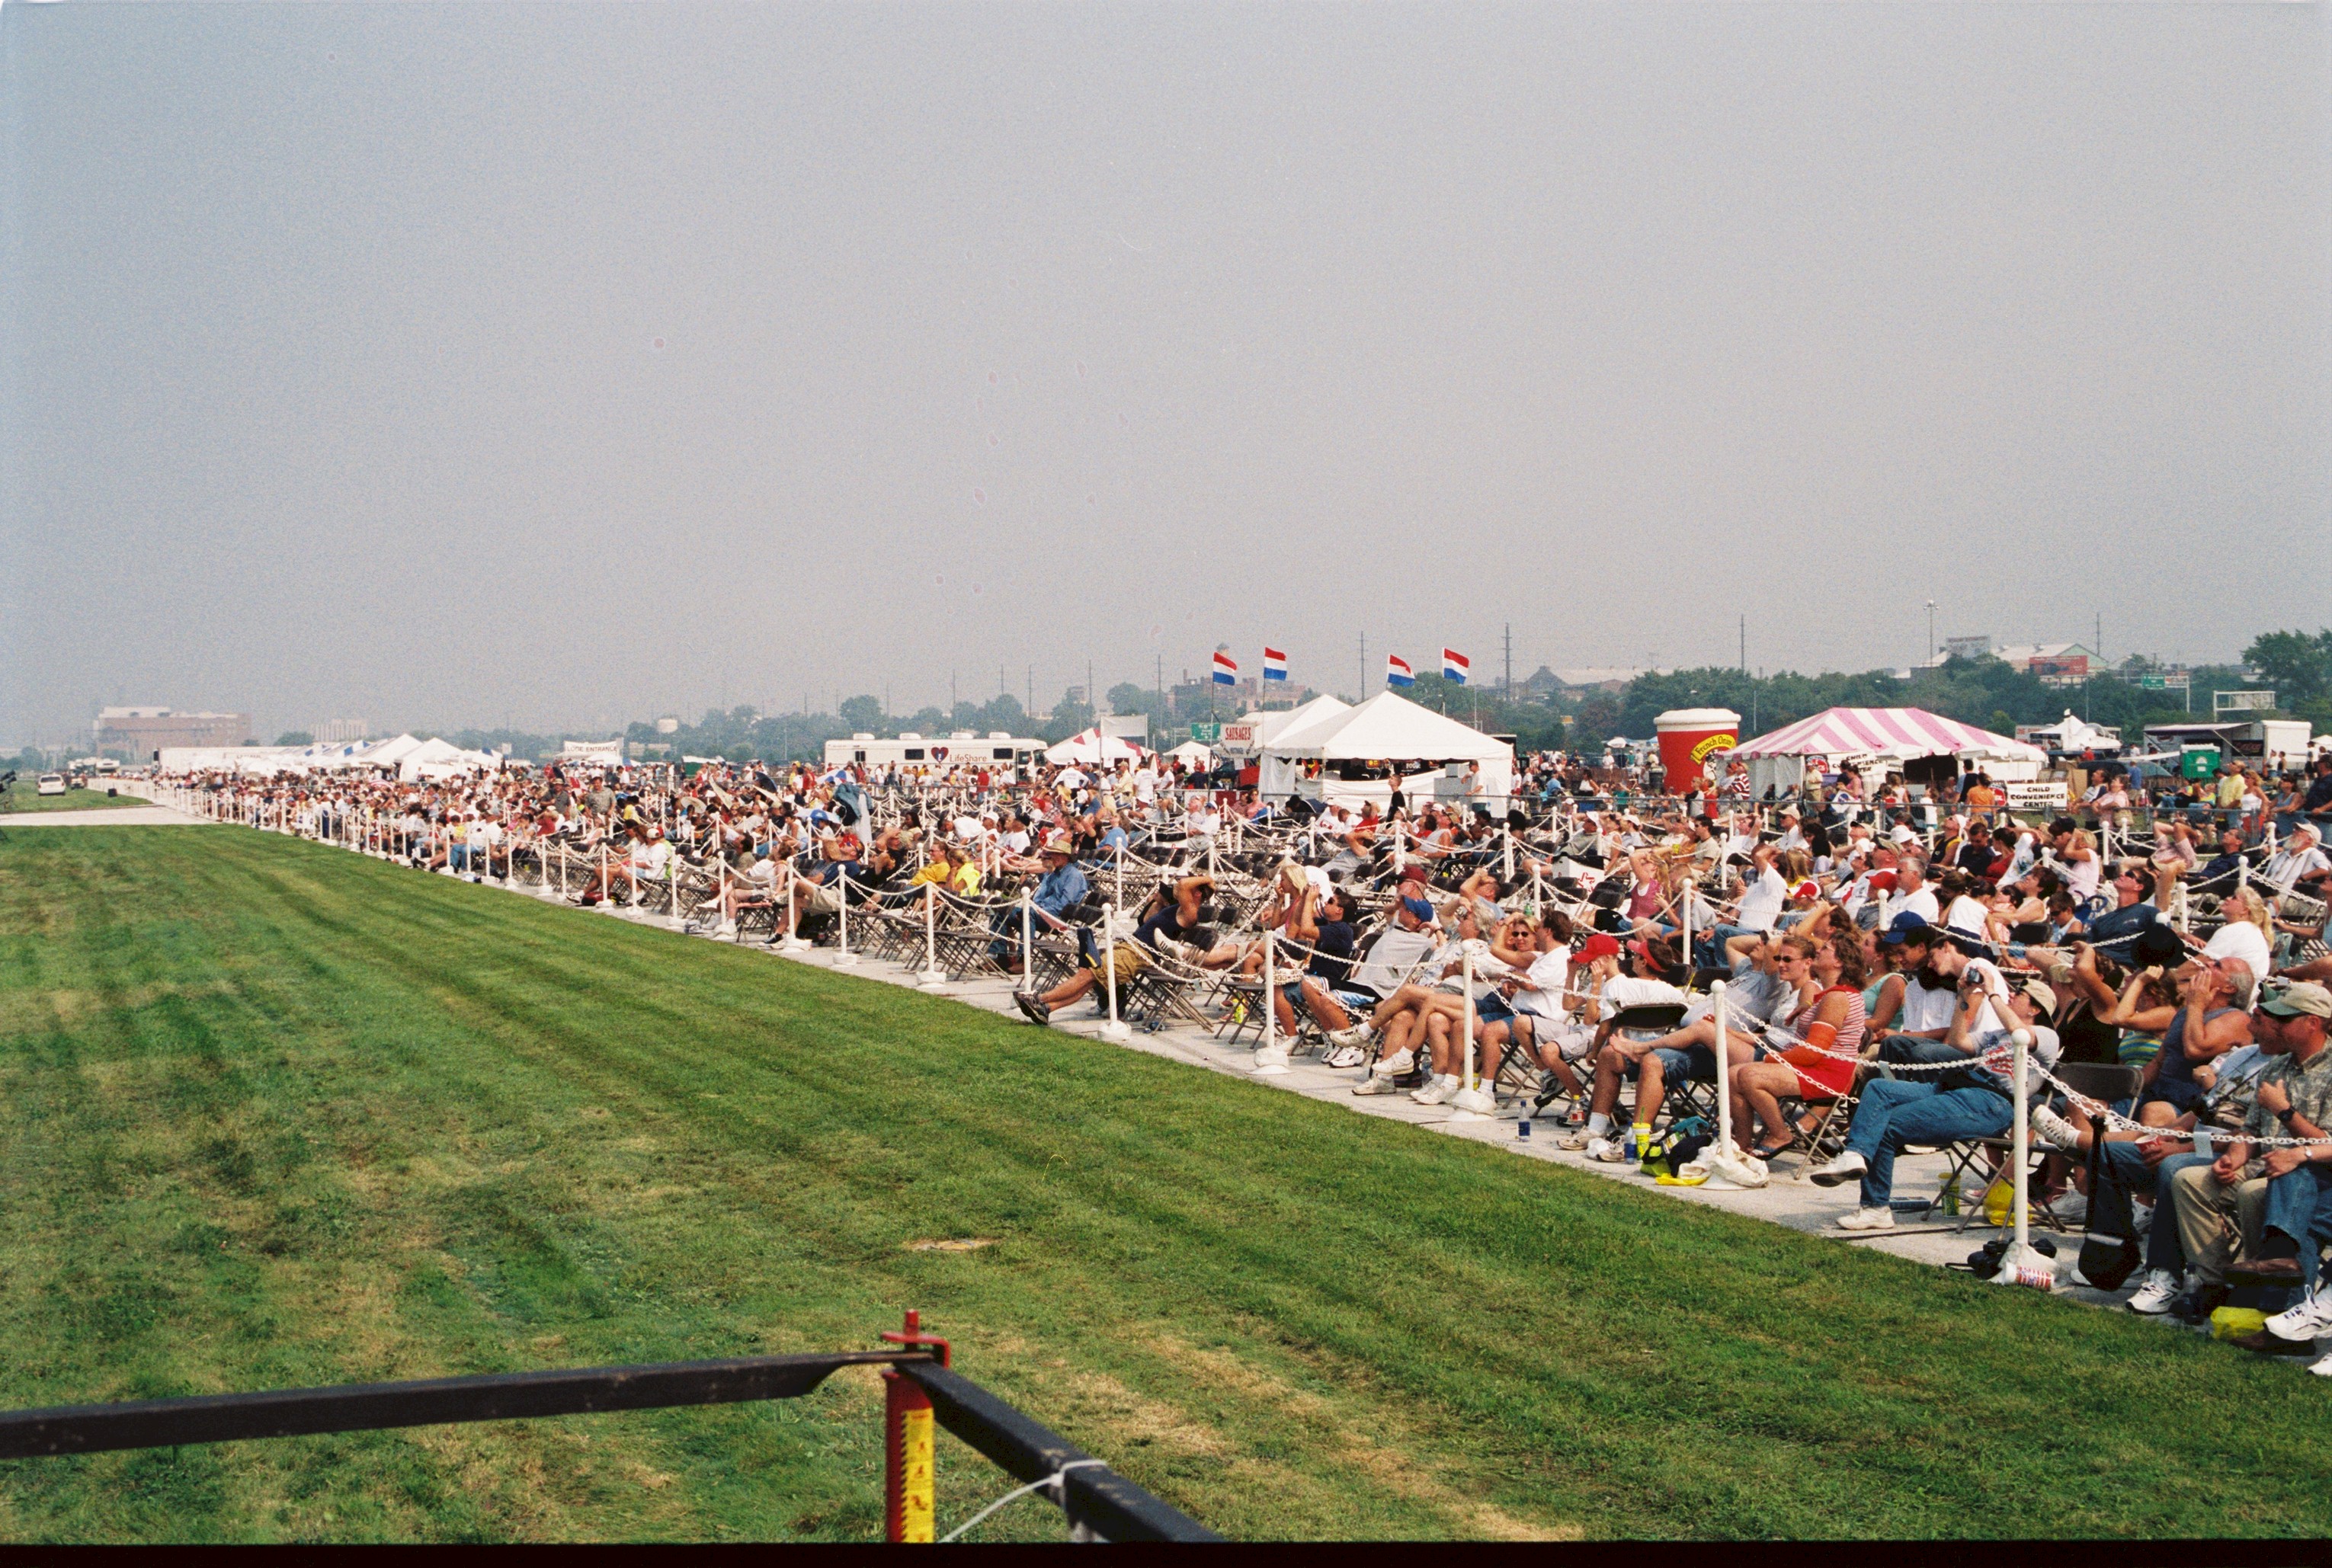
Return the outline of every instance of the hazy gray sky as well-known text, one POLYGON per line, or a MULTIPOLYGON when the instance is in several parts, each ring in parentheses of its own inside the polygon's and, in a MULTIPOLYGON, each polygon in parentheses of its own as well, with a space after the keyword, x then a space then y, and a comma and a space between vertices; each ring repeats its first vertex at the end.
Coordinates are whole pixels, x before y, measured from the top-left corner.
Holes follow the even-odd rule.
POLYGON ((397 723, 591 723, 731 701, 779 707, 886 685, 897 709, 1035 682, 1046 706, 1094 660, 1104 684, 1284 645, 1300 680, 1352 690, 1360 634, 1422 664, 1448 641, 1491 671, 1510 619, 1516 665, 1730 661, 1745 611, 1752 664, 1859 668, 1919 656, 1932 597, 1942 632, 2084 638, 2101 610, 2107 649, 2228 655, 2258 627, 2330 621, 2332 187, 2326 13, 2320 5, 64 5, 0 9, 7 105, 3 741, 81 727, 100 699, 252 709, 269 731, 344 714, 397 723))

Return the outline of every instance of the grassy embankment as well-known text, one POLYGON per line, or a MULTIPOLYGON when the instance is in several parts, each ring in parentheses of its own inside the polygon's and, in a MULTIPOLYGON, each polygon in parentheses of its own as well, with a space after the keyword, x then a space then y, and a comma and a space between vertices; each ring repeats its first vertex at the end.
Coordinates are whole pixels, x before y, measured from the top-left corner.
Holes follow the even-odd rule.
POLYGON ((0 823, 11 815, 74 810, 89 810, 146 806, 150 802, 129 792, 132 786, 125 782, 112 786, 120 792, 110 798, 105 792, 108 786, 101 782, 79 789, 69 789, 62 795, 43 797, 37 793, 36 779, 29 776, 22 776, 6 789, 5 800, 0 802, 0 823))
MULTIPOLYGON (((2148 1324, 1779 1230, 910 993, 237 829, 10 827, 0 857, 0 1403, 7 1406, 867 1343, 910 1303, 957 1343, 961 1368, 1231 1535, 2332 1534, 2332 1412, 2320 1382, 2148 1324), (912 1250, 922 1239, 992 1239, 972 1252, 912 1250)), ((0 1537, 870 1537, 879 1528, 876 1401, 870 1376, 789 1404, 288 1440, 0 1465, 0 1537)), ((943 1457, 942 1526, 1006 1484, 951 1439, 943 1457)), ((1032 1502, 1007 1515, 1006 1533, 1058 1535, 1057 1515, 1032 1502)))

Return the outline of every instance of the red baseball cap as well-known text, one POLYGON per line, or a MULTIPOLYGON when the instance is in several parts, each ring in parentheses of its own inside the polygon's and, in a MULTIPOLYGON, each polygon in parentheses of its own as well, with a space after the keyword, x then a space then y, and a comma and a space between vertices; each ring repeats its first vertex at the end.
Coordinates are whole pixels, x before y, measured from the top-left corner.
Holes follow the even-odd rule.
POLYGON ((1574 961, 1591 962, 1600 958, 1615 956, 1622 951, 1618 939, 1610 932, 1599 932, 1591 935, 1579 950, 1574 961))

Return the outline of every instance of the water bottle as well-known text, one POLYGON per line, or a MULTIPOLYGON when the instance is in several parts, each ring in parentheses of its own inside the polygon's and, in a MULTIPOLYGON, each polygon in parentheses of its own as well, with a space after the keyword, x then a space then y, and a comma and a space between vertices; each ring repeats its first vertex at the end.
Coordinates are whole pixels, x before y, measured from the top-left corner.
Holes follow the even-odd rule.
POLYGON ((1532 1135, 1532 1128, 1531 1118, 1528 1113, 1524 1112, 1518 1120, 1516 1133, 1518 1141, 1528 1142, 1532 1135))

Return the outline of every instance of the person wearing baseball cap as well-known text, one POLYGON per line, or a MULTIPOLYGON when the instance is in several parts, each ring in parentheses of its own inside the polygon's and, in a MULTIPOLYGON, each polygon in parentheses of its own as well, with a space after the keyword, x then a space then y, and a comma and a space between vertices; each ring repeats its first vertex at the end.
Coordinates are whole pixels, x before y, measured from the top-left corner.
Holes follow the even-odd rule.
MULTIPOLYGON (((2155 1227, 2174 1219, 2191 1281, 2184 1296, 2174 1296, 2177 1276, 2152 1276, 2130 1305, 2136 1312, 2171 1313, 2190 1323, 2200 1323, 2226 1300, 2231 1284, 2292 1286, 2305 1282, 2321 1240, 2332 1232, 2332 1207, 2326 1199, 2332 1180, 2332 1145, 2266 1142, 2322 1138, 2332 1130, 2332 1053, 2325 1049, 2332 992, 2304 981, 2270 989, 2251 1021, 2258 1042, 2270 1059, 2260 1073, 2240 1132, 2212 1162, 2192 1155, 2174 1171, 2164 1162, 2155 1227), (2248 1261, 2232 1264, 2239 1244, 2248 1261)), ((2253 1336, 2247 1347, 2276 1354, 2312 1355, 2314 1334, 2332 1327, 2332 1307, 2319 1281, 2308 1301, 2270 1320, 2264 1337, 2253 1336)))
POLYGON ((1959 986, 1957 1004, 1944 1043, 1963 1055, 1968 1065, 1945 1075, 1922 1075, 1917 1080, 1879 1078, 1867 1085, 1857 1104, 1844 1151, 1808 1174, 1814 1184, 1828 1187, 1859 1178, 1859 1205, 1837 1221, 1840 1229, 1857 1232, 1892 1229, 1891 1185, 1896 1159, 1907 1146, 1946 1146, 1972 1138, 1999 1136, 2013 1123, 2014 1096, 2040 1095, 2062 1052, 2059 1037, 2048 1022, 2056 1003, 2053 990, 2037 977, 2011 979, 1987 960, 1966 963, 1959 986), (2020 1030, 2029 1035, 2026 1082, 2012 1085, 2012 1034, 2020 1030))
MULTIPOLYGON (((1044 873, 1029 898, 1034 918, 1051 931, 1067 928, 1066 913, 1083 903, 1089 894, 1089 883, 1075 861, 1073 841, 1065 834, 1056 832, 1044 838, 1037 848, 1044 873)), ((991 958, 1010 973, 1023 972, 1024 963, 1010 957, 1010 949, 1017 944, 1019 926, 1018 910, 1008 906, 997 912, 991 927, 993 937, 988 948, 991 958)))

